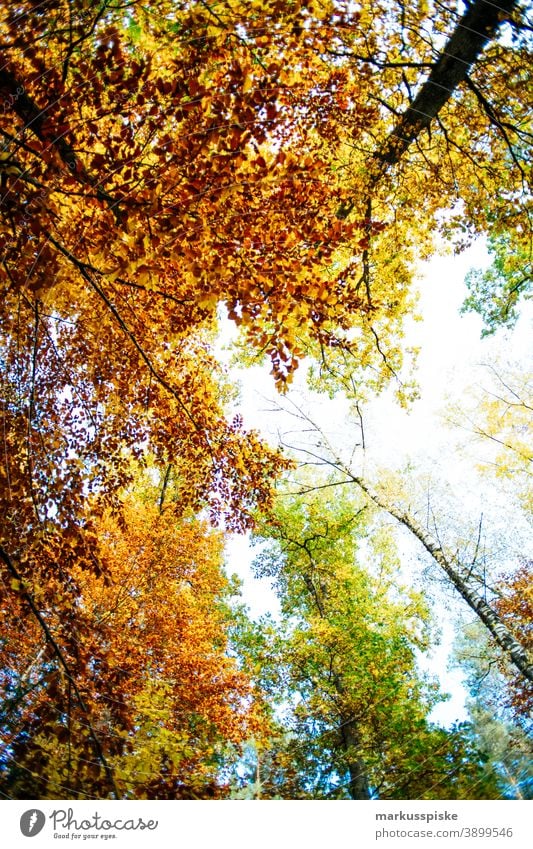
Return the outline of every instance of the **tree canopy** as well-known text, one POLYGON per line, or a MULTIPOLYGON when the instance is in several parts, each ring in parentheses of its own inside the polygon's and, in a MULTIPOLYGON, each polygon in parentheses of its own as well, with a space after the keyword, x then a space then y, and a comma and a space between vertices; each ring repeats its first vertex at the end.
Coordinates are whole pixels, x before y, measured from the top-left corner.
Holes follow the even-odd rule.
MULTIPOLYGON (((69 795, 186 798, 229 795, 246 740, 268 751, 268 734, 290 735, 285 769, 294 792, 308 794, 313 779, 303 774, 316 755, 317 732, 331 734, 330 765, 318 764, 317 792, 326 796, 343 777, 353 797, 395 793, 382 777, 436 749, 435 779, 443 794, 468 794, 444 767, 469 753, 474 773, 479 765, 471 739, 433 728, 427 717, 432 700, 416 669, 414 648, 427 613, 401 613, 392 578, 386 599, 339 517, 332 519, 331 552, 340 550, 338 569, 324 553, 324 589, 308 573, 314 554, 305 551, 305 501, 280 518, 276 486, 296 462, 234 415, 235 387, 217 355, 217 333, 224 320, 237 326, 248 362, 269 362, 274 385, 284 393, 301 361, 314 362, 318 388, 380 391, 392 381, 406 401, 411 354, 404 340, 404 325, 415 309, 414 271, 442 237, 459 250, 481 234, 490 239, 507 298, 503 307, 491 273, 475 280, 471 303, 494 324, 511 318, 531 257, 530 73, 532 25, 525 2, 346 2, 342 0, 154 1, 25 0, 0 4, 0 344, 2 443, 0 463, 1 682, 5 703, 0 771, 7 796, 69 795), (285 604, 298 606, 296 625, 288 616, 274 639, 290 677, 294 727, 280 731, 265 699, 270 660, 257 670, 244 638, 254 630, 232 606, 233 585, 222 574, 220 543, 226 533, 257 529, 279 544, 284 522, 294 544, 281 571, 285 604), (354 726, 363 691, 391 709, 354 726), (321 681, 321 703, 302 708, 310 693, 308 662, 321 681), (381 679, 364 644, 388 657, 381 679), (302 734, 309 733, 291 760, 291 733, 302 734), (330 648, 338 645, 345 669, 336 672, 330 648), (507 240, 517 247, 511 260, 504 255, 507 240)), ((531 677, 531 659, 506 625, 522 591, 520 575, 509 576, 508 606, 491 607, 409 515, 392 511, 428 548, 522 674, 531 677)), ((410 783, 398 777, 397 792, 412 794, 421 772, 412 767, 410 783)), ((361 475, 350 476, 379 505, 361 475)))

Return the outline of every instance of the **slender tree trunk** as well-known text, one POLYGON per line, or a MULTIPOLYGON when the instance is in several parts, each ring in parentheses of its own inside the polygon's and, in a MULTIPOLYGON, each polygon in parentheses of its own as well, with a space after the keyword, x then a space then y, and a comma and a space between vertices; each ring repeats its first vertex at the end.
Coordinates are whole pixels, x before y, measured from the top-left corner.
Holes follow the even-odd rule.
POLYGON ((378 494, 364 479, 350 474, 352 481, 358 485, 375 504, 385 510, 407 528, 421 543, 434 560, 444 571, 459 593, 484 624, 509 660, 524 677, 533 682, 533 663, 526 649, 516 640, 500 617, 480 594, 468 585, 453 557, 448 556, 439 544, 435 542, 427 532, 410 513, 401 511, 378 494))

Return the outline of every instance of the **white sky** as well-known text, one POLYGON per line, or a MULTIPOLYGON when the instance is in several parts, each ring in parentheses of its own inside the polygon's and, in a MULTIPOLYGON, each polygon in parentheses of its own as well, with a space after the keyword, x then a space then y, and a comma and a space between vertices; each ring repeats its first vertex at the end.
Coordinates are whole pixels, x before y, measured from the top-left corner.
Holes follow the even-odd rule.
MULTIPOLYGON (((429 469, 438 483, 440 478, 450 481, 454 490, 460 491, 461 503, 473 513, 490 510, 491 489, 482 487, 460 450, 461 432, 454 433, 442 425, 441 414, 449 397, 459 401, 467 388, 478 381, 481 373, 480 364, 500 360, 518 361, 531 366, 529 344, 533 310, 523 307, 523 315, 514 331, 498 331, 495 337, 480 340, 482 321, 476 314, 459 315, 459 309, 466 295, 464 280, 467 270, 488 263, 483 244, 477 244, 459 256, 439 255, 421 267, 419 281, 421 322, 409 322, 406 344, 420 346, 417 375, 421 396, 408 411, 401 410, 390 391, 366 406, 363 412, 367 447, 364 465, 400 468, 410 461, 416 468, 429 469)), ((254 427, 275 443, 278 429, 287 429, 287 421, 269 411, 273 407, 267 400, 277 398, 268 367, 232 370, 232 376, 241 383, 241 399, 238 407, 248 427, 254 427)), ((465 718, 461 671, 447 669, 453 627, 448 612, 439 610, 442 629, 441 645, 436 648, 427 668, 440 676, 443 689, 451 693, 453 698, 434 709, 433 718, 445 724, 465 718)), ((251 576, 249 566, 254 554, 244 538, 236 538, 227 548, 227 571, 237 573, 244 583, 244 598, 254 616, 278 609, 268 580, 259 581, 251 576)), ((296 398, 331 435, 331 423, 335 422, 334 440, 348 440, 352 437, 343 429, 344 411, 342 402, 331 401, 325 396, 313 396, 305 386, 304 369, 300 369, 288 397, 296 398)), ((416 543, 406 540, 406 558, 412 561, 419 550, 416 543)))

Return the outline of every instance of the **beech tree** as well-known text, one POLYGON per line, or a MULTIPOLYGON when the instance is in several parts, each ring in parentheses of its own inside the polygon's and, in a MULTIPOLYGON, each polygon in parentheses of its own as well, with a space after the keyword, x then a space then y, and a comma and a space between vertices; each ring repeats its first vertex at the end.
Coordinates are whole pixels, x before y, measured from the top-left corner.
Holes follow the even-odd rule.
POLYGON ((461 16, 454 6, 365 4, 357 12, 345 3, 239 4, 130 4, 125 11, 105 2, 95 11, 90 3, 52 1, 40 6, 19 4, 5 19, 0 92, 4 99, 5 273, 11 289, 28 291, 71 313, 78 297, 94 299, 146 370, 150 353, 141 320, 152 327, 162 309, 165 326, 189 331, 213 316, 220 301, 257 349, 268 352, 277 381, 284 384, 309 340, 343 345, 353 324, 361 326, 365 345, 351 347, 357 360, 376 348, 376 332, 385 350, 390 333, 393 363, 398 358, 390 316, 405 312, 412 256, 429 251, 437 211, 456 207, 459 230, 485 231, 495 218, 508 229, 529 233, 526 142, 530 137, 525 95, 527 84, 519 70, 528 54, 527 26, 520 4, 507 0, 498 6, 477 0, 461 16), (493 78, 506 78, 505 94, 494 93, 493 78), (502 26, 513 31, 511 43, 497 38, 502 26), (424 196, 425 215, 412 216, 424 196), (63 276, 69 296, 58 300, 63 276))
MULTIPOLYGON (((468 392, 460 403, 453 404, 446 413, 451 426, 467 434, 468 440, 462 449, 467 456, 474 457, 483 479, 500 483, 504 491, 506 501, 514 511, 525 516, 528 523, 533 509, 533 491, 531 485, 531 471, 533 458, 531 376, 527 371, 495 362, 484 366, 479 383, 468 392)), ((501 562, 491 576, 491 595, 495 612, 531 655, 531 642, 530 625, 532 616, 531 587, 531 566, 526 549, 507 553, 503 545, 501 562)), ((519 677, 507 659, 496 652, 490 642, 485 641, 480 657, 485 653, 484 669, 487 673, 495 666, 505 681, 505 696, 500 694, 496 700, 504 702, 510 714, 520 721, 531 714, 533 691, 531 679, 519 677)), ((502 687, 494 687, 499 694, 502 687)))
MULTIPOLYGON (((485 710, 491 710, 495 717, 519 727, 526 735, 531 732, 531 720, 533 704, 533 686, 528 679, 516 675, 514 668, 480 629, 471 625, 465 629, 464 637, 458 640, 457 654, 461 663, 467 671, 472 691, 485 710)), ((531 574, 531 563, 523 560, 518 566, 497 577, 494 588, 495 598, 493 604, 497 613, 530 653, 532 649, 531 624, 533 609, 531 574)))
POLYGON ((527 368, 511 367, 495 362, 482 366, 478 383, 466 392, 461 402, 450 405, 446 415, 451 428, 460 429, 469 437, 464 450, 471 455, 475 450, 478 469, 487 480, 492 476, 504 484, 508 496, 518 502, 526 515, 533 515, 533 487, 531 482, 533 461, 533 376, 527 368))
POLYGON ((492 234, 487 241, 492 262, 487 270, 472 269, 467 276, 466 281, 470 293, 463 304, 462 312, 476 312, 483 318, 484 326, 481 336, 488 336, 495 333, 501 327, 513 327, 519 315, 519 305, 522 299, 529 299, 533 280, 531 250, 527 240, 522 241, 514 237, 511 247, 506 233, 492 234))
MULTIPOLYGON (((392 484, 387 485, 387 475, 383 473, 381 483, 375 484, 355 467, 354 449, 349 459, 331 443, 327 436, 303 410, 293 405, 291 412, 305 429, 313 434, 307 445, 303 444, 296 446, 285 443, 304 464, 311 463, 329 469, 332 474, 331 487, 354 487, 365 495, 370 502, 392 517, 416 539, 462 598, 486 628, 505 658, 524 679, 527 687, 533 680, 533 662, 528 643, 521 635, 516 636, 494 602, 487 599, 486 587, 480 589, 474 563, 462 561, 458 553, 442 542, 438 533, 438 525, 433 529, 420 519, 418 512, 406 505, 406 489, 409 482, 402 482, 398 475, 393 475, 392 484)), ((303 480, 301 492, 311 491, 314 485, 303 480)))
POLYGON ((429 613, 421 594, 398 581, 399 557, 388 529, 376 525, 376 514, 357 493, 335 489, 332 479, 313 477, 313 489, 302 496, 280 491, 272 516, 258 526, 256 540, 261 546, 254 565, 258 575, 271 578, 281 601, 281 622, 266 623, 262 637, 245 645, 252 657, 247 664, 264 682, 271 704, 278 703, 280 731, 274 742, 255 751, 255 792, 263 797, 340 799, 399 798, 483 798, 499 796, 490 771, 484 772, 483 759, 464 727, 446 730, 429 721, 430 709, 444 698, 437 684, 418 671, 417 652, 424 652, 431 643, 429 613))
POLYGON ((0 756, 0 774, 3 791, 16 798, 220 798, 225 792, 223 773, 238 756, 239 746, 252 735, 260 739, 267 731, 259 694, 228 653, 229 595, 231 588, 222 571, 222 536, 191 516, 184 518, 170 505, 160 511, 153 485, 150 498, 131 495, 120 522, 108 514, 99 520, 96 529, 102 572, 99 576, 74 561, 67 575, 34 574, 31 580, 5 582, 0 601, 6 634, 0 646, 2 705, 0 725, 6 737, 0 756), (32 620, 27 613, 28 602, 40 613, 32 620))
MULTIPOLYGON (((462 200, 458 226, 475 231, 486 230, 488 212, 526 233, 528 194, 523 190, 528 164, 522 148, 528 132, 522 94, 526 83, 518 70, 529 47, 520 4, 508 1, 499 7, 477 0, 462 16, 455 10, 369 4, 356 11, 341 3, 247 4, 130 4, 127 8, 52 0, 44 4, 22 3, 6 10, 1 27, 4 64, 0 76, 2 114, 2 257, 6 417, 5 443, 26 469, 24 497, 41 516, 49 493, 39 493, 40 451, 60 478, 72 456, 83 457, 89 433, 110 492, 127 478, 119 445, 147 443, 162 465, 178 459, 198 476, 189 493, 235 506, 245 491, 267 499, 265 479, 276 475, 276 460, 265 453, 264 474, 250 469, 256 443, 238 461, 235 456, 247 442, 224 419, 200 371, 185 364, 199 359, 198 333, 212 327, 221 302, 255 349, 270 356, 277 384, 285 385, 304 350, 344 348, 357 365, 375 364, 383 379, 395 374, 401 360, 400 320, 408 309, 412 256, 429 251, 436 212, 462 200), (494 74, 504 74, 511 94, 490 103, 485 92, 494 74), (425 215, 412 216, 423 186, 425 215), (509 189, 495 210, 494 185, 509 189), (515 40, 497 38, 503 26, 513 31, 515 40)), ((74 470, 55 490, 79 491, 79 475, 74 470)), ((207 374, 214 368, 202 354, 207 374)))

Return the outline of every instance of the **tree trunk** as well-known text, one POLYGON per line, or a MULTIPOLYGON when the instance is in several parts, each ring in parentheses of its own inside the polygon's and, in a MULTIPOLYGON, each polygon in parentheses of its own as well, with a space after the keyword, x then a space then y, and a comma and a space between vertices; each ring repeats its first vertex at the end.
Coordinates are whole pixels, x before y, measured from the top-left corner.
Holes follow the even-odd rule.
POLYGON ((23 132, 27 130, 34 134, 41 142, 45 142, 57 150, 61 159, 68 168, 71 174, 80 184, 91 187, 97 198, 106 203, 113 212, 118 224, 121 220, 121 214, 118 206, 120 199, 113 198, 107 194, 101 186, 98 179, 87 172, 76 151, 67 140, 63 134, 56 131, 50 116, 48 107, 42 108, 27 94, 24 83, 16 77, 5 66, 0 69, 0 98, 4 103, 4 113, 8 105, 24 124, 23 132))
POLYGON ((343 748, 347 756, 347 763, 350 780, 348 787, 351 798, 355 800, 369 800, 371 797, 366 774, 366 767, 363 761, 357 754, 360 748, 360 741, 355 720, 348 720, 341 725, 341 733, 343 748))
POLYGON ((431 122, 452 96, 458 87, 466 78, 471 67, 476 61, 489 41, 494 37, 503 19, 509 15, 517 5, 517 0, 499 0, 498 4, 485 0, 474 0, 467 8, 441 53, 428 78, 381 147, 374 156, 378 166, 373 178, 373 183, 377 182, 388 166, 396 164, 410 145, 431 122))
POLYGON ((440 546, 430 536, 412 515, 399 509, 387 502, 364 480, 351 474, 351 478, 375 504, 385 510, 407 528, 421 543, 437 564, 441 567, 465 601, 485 625, 510 662, 517 668, 524 677, 533 682, 533 663, 526 649, 516 640, 500 617, 477 591, 469 586, 454 564, 454 558, 448 556, 440 546))
MULTIPOLYGON (((346 764, 350 778, 347 788, 351 798, 359 800, 369 800, 371 796, 367 776, 367 769, 363 759, 360 755, 361 741, 356 720, 351 717, 346 718, 341 715, 339 728, 342 748, 346 756, 346 764)), ((324 590, 316 588, 311 577, 303 574, 304 582, 321 618, 327 619, 324 604, 324 590)), ((341 674, 332 670, 332 679, 336 692, 342 697, 345 693, 345 688, 341 674)), ((313 568, 315 564, 312 555, 306 545, 293 540, 295 544, 304 549, 313 568)))

